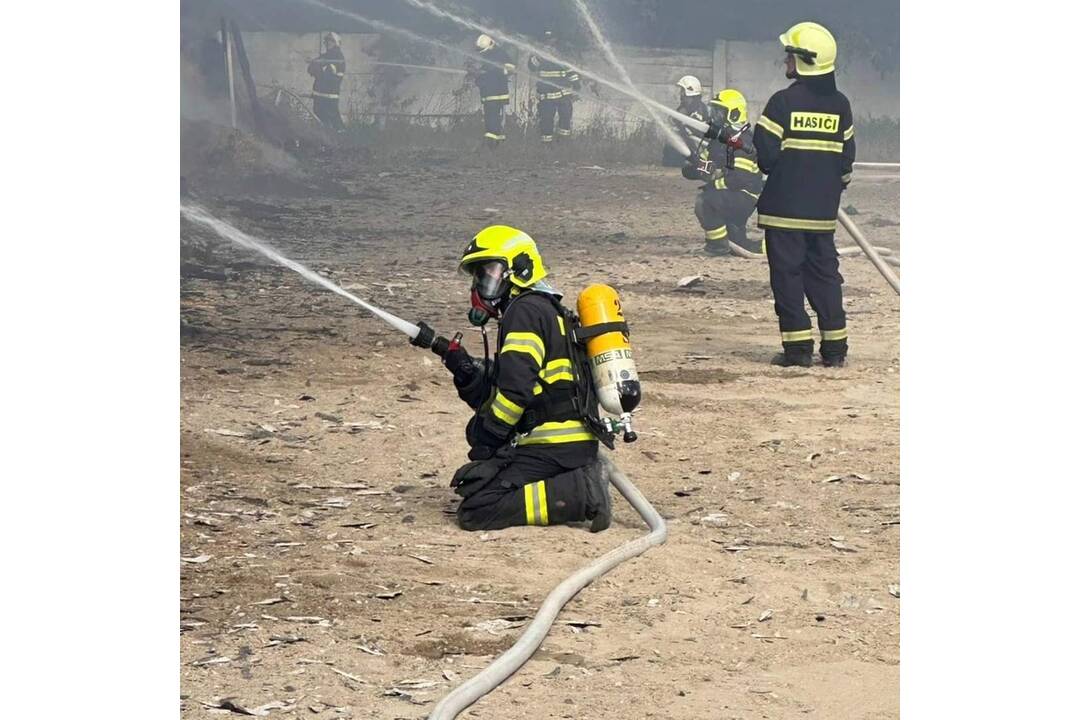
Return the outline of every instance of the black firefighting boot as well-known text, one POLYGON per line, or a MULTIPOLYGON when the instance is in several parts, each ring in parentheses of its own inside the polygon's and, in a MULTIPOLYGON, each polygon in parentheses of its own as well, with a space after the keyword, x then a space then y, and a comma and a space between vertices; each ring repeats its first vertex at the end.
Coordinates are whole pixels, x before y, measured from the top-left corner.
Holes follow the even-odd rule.
POLYGON ((707 255, 714 256, 727 256, 733 254, 726 239, 714 240, 707 239, 704 246, 704 251, 707 255))
POLYGON ((597 461, 583 468, 585 477, 586 507, 585 513, 586 519, 591 521, 590 532, 599 532, 608 528, 611 523, 611 502, 609 478, 606 470, 601 463, 597 461))
POLYGON ((848 348, 847 343, 847 338, 837 340, 822 340, 820 347, 820 351, 822 362, 825 367, 844 367, 848 348))
POLYGON ((813 364, 813 341, 807 342, 784 343, 784 351, 773 358, 770 364, 785 367, 811 367, 813 364))

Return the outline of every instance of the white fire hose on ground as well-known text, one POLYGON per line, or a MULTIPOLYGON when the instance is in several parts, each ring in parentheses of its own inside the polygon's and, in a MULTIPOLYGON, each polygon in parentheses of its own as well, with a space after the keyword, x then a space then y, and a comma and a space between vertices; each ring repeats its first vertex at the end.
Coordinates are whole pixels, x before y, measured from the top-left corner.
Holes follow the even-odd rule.
POLYGON ((429 716, 429 720, 451 720, 483 696, 497 687, 521 667, 541 645, 562 607, 586 586, 619 564, 665 542, 667 535, 666 523, 645 497, 615 465, 607 455, 601 452, 600 461, 610 481, 651 528, 649 534, 637 538, 605 554, 563 580, 547 597, 516 643, 478 674, 461 684, 441 700, 429 716))

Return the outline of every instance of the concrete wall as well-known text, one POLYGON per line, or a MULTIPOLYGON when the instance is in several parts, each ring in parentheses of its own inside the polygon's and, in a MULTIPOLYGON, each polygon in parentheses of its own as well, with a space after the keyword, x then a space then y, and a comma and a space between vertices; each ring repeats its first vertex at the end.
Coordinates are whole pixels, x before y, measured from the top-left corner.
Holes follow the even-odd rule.
MULTIPOLYGON (((718 41, 713 51, 620 47, 615 50, 642 93, 673 107, 677 102, 676 79, 686 74, 696 75, 708 91, 734 86, 747 96, 752 118, 758 114, 771 94, 789 83, 783 76, 782 53, 776 43, 718 41)), ((347 119, 369 113, 399 112, 429 114, 457 114, 479 111, 478 93, 462 74, 373 65, 378 34, 344 34, 341 39, 349 70, 342 88, 342 113, 347 119)), ((244 41, 256 83, 266 87, 277 83, 300 95, 311 92, 312 81, 306 72, 306 62, 320 53, 320 36, 315 33, 246 32, 244 41)), ((899 119, 899 73, 882 76, 865 59, 841 57, 837 83, 851 100, 856 119, 869 116, 899 119)), ((629 130, 646 115, 630 98, 587 80, 574 116, 585 124, 599 115, 629 130)), ((534 81, 522 56, 512 88, 511 112, 530 113, 535 104, 534 81)), ((598 51, 589 51, 577 63, 615 81, 619 76, 598 51)), ((462 68, 465 56, 449 50, 435 49, 434 64, 446 68, 462 68)))

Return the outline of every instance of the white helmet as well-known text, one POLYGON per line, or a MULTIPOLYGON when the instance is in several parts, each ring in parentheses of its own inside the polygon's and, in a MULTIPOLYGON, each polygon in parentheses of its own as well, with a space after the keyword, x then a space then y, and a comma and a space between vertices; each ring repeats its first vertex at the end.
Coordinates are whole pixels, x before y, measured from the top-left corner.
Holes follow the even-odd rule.
POLYGON ((324 37, 324 43, 327 47, 334 46, 340 47, 341 40, 339 35, 335 32, 328 32, 324 37))
POLYGON ((476 41, 476 48, 482 52, 488 51, 495 46, 495 41, 489 36, 485 34, 480 34, 476 41))
POLYGON ((700 96, 702 93, 702 85, 697 77, 690 75, 685 75, 677 81, 676 85, 681 88, 686 96, 700 96))

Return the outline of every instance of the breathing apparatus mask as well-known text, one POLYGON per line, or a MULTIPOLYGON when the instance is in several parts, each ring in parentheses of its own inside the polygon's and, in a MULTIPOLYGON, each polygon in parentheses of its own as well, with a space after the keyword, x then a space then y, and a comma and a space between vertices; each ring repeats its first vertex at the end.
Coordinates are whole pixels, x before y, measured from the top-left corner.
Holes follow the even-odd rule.
POLYGON ((492 317, 497 316, 508 292, 510 272, 505 262, 501 260, 490 260, 476 263, 470 269, 472 278, 471 305, 468 315, 469 322, 476 326, 483 326, 492 317))

